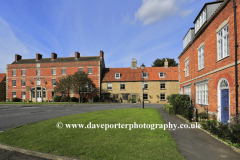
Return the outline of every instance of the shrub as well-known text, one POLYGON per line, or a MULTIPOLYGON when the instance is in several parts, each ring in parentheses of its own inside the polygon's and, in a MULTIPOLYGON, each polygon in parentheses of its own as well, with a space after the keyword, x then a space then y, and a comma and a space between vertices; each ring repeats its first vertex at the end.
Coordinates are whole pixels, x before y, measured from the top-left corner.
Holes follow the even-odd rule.
POLYGON ((13 100, 11 101, 16 102, 21 102, 21 99, 17 97, 15 97, 11 99, 13 100))
POLYGON ((94 103, 95 102, 99 102, 100 97, 97 95, 93 98, 94 103))
POLYGON ((129 98, 128 101, 131 102, 132 100, 132 98, 129 98))
POLYGON ((78 102, 79 101, 78 98, 74 97, 71 97, 70 100, 72 102, 78 102))
POLYGON ((61 96, 57 95, 55 95, 54 98, 54 102, 60 102, 61 98, 61 96))
POLYGON ((60 103, 61 102, 68 102, 69 97, 68 96, 65 96, 61 97, 60 103))
POLYGON ((173 108, 173 106, 169 104, 165 104, 163 108, 170 114, 173 114, 174 113, 173 108))

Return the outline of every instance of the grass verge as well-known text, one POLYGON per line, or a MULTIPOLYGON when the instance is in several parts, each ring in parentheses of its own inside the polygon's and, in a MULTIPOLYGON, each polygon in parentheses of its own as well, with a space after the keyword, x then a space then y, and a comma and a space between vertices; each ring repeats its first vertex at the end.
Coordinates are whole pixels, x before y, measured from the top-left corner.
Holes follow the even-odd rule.
POLYGON ((164 124, 164 122, 156 109, 152 108, 142 109, 137 108, 133 109, 123 109, 91 112, 69 116, 52 119, 33 124, 21 126, 7 131, 0 134, 0 143, 36 151, 70 157, 86 159, 184 159, 182 155, 178 152, 178 148, 175 142, 171 136, 168 130, 158 129, 153 130, 147 129, 110 129, 106 130, 98 128, 99 129, 68 129, 64 126, 61 130, 56 127, 56 123, 61 122, 64 124, 85 124, 85 126, 90 122, 93 124, 132 124, 135 122, 138 124, 164 124))

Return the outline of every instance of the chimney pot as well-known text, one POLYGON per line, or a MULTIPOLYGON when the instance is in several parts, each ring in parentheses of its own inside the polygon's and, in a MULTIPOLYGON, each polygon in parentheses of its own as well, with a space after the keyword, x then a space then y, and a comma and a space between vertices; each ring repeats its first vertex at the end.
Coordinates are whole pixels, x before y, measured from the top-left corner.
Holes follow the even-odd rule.
POLYGON ((80 58, 80 53, 79 52, 75 52, 75 59, 80 58))
POLYGON ((132 57, 131 68, 132 69, 137 69, 137 60, 133 58, 132 57))
POLYGON ((38 53, 36 53, 36 61, 37 61, 41 59, 42 59, 42 55, 38 53))
POLYGON ((164 64, 164 67, 167 68, 168 68, 168 61, 166 57, 164 64))
POLYGON ((53 52, 52 53, 51 59, 53 60, 57 58, 57 54, 53 52))
POLYGON ((16 62, 20 60, 21 60, 22 56, 17 54, 15 54, 15 60, 16 62))
POLYGON ((104 58, 104 53, 101 49, 100 51, 100 57, 103 58, 104 58))

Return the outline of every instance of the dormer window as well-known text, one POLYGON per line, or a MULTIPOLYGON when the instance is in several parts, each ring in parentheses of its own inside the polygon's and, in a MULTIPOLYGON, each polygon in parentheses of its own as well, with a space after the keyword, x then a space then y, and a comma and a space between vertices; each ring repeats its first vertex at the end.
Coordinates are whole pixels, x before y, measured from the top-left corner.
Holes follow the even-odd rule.
POLYGON ((115 79, 120 79, 120 73, 115 73, 115 79))
POLYGON ((206 11, 206 7, 199 15, 198 17, 195 21, 195 33, 199 32, 198 31, 205 22, 207 18, 206 11))
POLYGON ((142 73, 142 78, 148 78, 148 74, 149 73, 146 72, 142 73))
POLYGON ((160 72, 159 75, 160 78, 164 78, 165 77, 165 73, 164 72, 160 72))

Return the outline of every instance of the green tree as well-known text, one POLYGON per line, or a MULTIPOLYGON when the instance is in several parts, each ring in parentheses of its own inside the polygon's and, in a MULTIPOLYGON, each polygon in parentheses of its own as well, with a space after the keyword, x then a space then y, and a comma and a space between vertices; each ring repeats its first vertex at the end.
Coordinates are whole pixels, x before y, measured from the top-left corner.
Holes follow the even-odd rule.
MULTIPOLYGON (((152 67, 164 67, 165 58, 159 59, 158 58, 153 62, 152 67)), ((166 58, 168 61, 168 65, 169 67, 173 67, 178 66, 178 62, 177 64, 175 60, 174 59, 174 58, 166 58)))
POLYGON ((56 87, 54 88, 55 92, 59 93, 64 92, 67 94, 68 98, 68 102, 70 103, 70 96, 69 96, 71 91, 73 88, 73 79, 72 75, 68 75, 68 76, 63 77, 56 82, 56 87))
POLYGON ((84 72, 76 72, 73 76, 73 82, 74 88, 74 92, 78 94, 79 96, 79 103, 82 102, 83 102, 84 92, 86 92, 88 90, 93 90, 91 89, 95 88, 95 84, 93 82, 88 76, 89 75, 84 72), (80 98, 81 96, 81 100, 80 102, 80 98))

